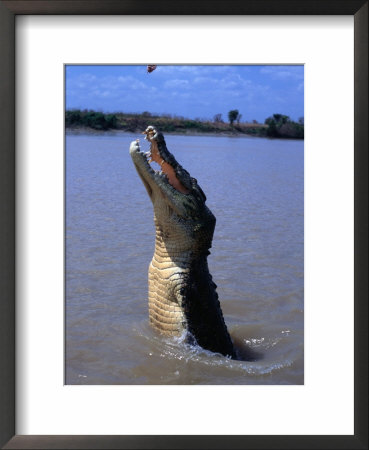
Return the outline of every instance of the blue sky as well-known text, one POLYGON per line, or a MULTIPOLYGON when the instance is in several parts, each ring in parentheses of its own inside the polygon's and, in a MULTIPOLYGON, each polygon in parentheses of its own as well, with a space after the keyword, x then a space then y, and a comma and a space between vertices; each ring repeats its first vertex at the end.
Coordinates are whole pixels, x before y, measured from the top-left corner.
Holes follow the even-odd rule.
POLYGON ((242 122, 255 120, 262 122, 274 113, 286 114, 294 121, 304 115, 304 68, 300 65, 235 66, 217 65, 198 65, 158 66, 156 70, 148 74, 145 66, 111 65, 67 65, 66 70, 66 108, 92 109, 104 112, 144 112, 179 115, 188 118, 213 119, 214 115, 220 113, 226 122, 228 111, 238 108, 242 122))

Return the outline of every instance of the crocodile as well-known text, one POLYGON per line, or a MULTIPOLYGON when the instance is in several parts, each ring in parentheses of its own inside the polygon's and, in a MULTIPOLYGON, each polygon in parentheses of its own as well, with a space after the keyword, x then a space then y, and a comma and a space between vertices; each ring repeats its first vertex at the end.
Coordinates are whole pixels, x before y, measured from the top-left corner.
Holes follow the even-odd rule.
POLYGON ((162 334, 168 336, 186 336, 186 341, 210 351, 234 359, 238 359, 233 343, 226 326, 216 290, 216 286, 209 271, 207 258, 210 252, 216 222, 216 218, 206 205, 206 196, 196 180, 180 165, 169 151, 162 133, 150 125, 143 133, 150 144, 149 152, 141 151, 139 139, 130 144, 130 156, 152 202, 154 211, 154 222, 156 234, 154 255, 149 265, 148 276, 148 293, 149 319, 152 326, 162 334), (150 164, 153 160, 161 166, 161 170, 154 170, 150 164))

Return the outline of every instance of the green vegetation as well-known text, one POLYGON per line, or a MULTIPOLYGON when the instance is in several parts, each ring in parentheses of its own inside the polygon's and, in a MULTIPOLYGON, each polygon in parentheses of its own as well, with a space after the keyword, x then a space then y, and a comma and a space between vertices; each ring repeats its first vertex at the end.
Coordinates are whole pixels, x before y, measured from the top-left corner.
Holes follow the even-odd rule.
POLYGON ((105 130, 117 128, 117 118, 115 114, 104 114, 100 112, 90 111, 70 110, 66 111, 65 118, 65 123, 66 127, 70 127, 81 126, 89 127, 98 130, 105 130))
POLYGON ((228 118, 231 126, 232 124, 233 126, 233 123, 237 118, 239 114, 239 111, 237 110, 232 110, 228 112, 228 118))
POLYGON ((241 116, 237 110, 233 110, 228 113, 230 124, 223 122, 221 114, 216 114, 212 120, 202 119, 198 118, 194 120, 179 116, 175 116, 167 114, 155 114, 145 111, 140 114, 118 112, 110 114, 106 114, 90 110, 83 110, 76 109, 66 111, 65 116, 65 124, 67 128, 81 128, 86 127, 98 130, 103 130, 116 129, 131 132, 142 132, 149 124, 154 126, 164 133, 171 132, 187 134, 199 133, 211 133, 218 134, 225 133, 235 135, 243 134, 261 137, 278 137, 303 138, 304 132, 303 118, 300 118, 298 123, 292 122, 288 116, 284 116, 280 114, 275 114, 271 117, 265 120, 265 124, 259 124, 255 119, 251 122, 240 122, 241 116))
POLYGON ((268 125, 267 136, 272 137, 280 137, 287 138, 304 139, 304 117, 299 118, 299 122, 298 123, 291 121, 289 117, 285 115, 279 114, 274 114, 265 120, 265 124, 268 125))

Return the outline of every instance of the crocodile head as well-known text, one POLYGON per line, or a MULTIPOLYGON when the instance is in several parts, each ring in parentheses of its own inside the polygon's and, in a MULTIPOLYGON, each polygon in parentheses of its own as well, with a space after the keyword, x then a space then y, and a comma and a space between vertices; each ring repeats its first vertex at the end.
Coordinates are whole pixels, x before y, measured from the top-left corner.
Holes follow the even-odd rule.
POLYGON ((148 152, 142 152, 138 140, 131 143, 130 153, 138 173, 146 189, 153 204, 155 224, 165 241, 169 241, 171 236, 176 239, 177 245, 181 246, 181 250, 190 249, 194 252, 198 252, 208 254, 207 250, 210 248, 215 225, 215 218, 205 204, 206 196, 197 182, 176 160, 174 156, 168 150, 163 134, 157 131, 152 125, 145 130, 145 139, 149 141, 150 147, 148 152), (161 165, 162 170, 155 170, 151 165, 152 160, 161 165))
MULTIPOLYGON (((149 126, 143 133, 150 144, 150 150, 143 154, 146 158, 147 164, 140 164, 135 166, 144 182, 146 188, 151 199, 156 188, 159 186, 167 185, 173 187, 173 196, 177 194, 176 190, 195 198, 197 202, 202 203, 206 202, 206 196, 198 184, 196 179, 192 178, 188 172, 180 165, 169 151, 166 144, 163 134, 157 131, 153 126, 149 126), (173 173, 173 177, 168 177, 168 174, 162 170, 154 170, 149 164, 154 161, 160 163, 160 165, 166 164, 170 174, 173 173), (181 188, 180 189, 172 182, 176 181, 181 188), (145 176, 148 172, 151 176, 149 177, 145 176)), ((136 153, 140 155, 141 151, 138 139, 131 144, 130 152, 132 157, 136 153)), ((166 193, 170 196, 170 190, 166 193)), ((134 163, 138 162, 137 157, 134 163)))

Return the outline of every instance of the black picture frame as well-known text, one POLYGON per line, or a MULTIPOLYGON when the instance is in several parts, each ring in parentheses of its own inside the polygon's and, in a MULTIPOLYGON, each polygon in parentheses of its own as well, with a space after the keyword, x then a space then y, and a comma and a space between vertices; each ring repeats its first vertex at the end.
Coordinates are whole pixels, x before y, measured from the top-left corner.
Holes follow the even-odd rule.
POLYGON ((0 229, 0 445, 7 449, 229 449, 368 449, 368 443, 368 0, 234 0, 230 2, 211 0, 176 2, 169 0, 56 0, 26 1, 18 0, 0 1, 0 229), (213 436, 94 436, 47 436, 15 435, 15 299, 16 289, 15 266, 15 162, 15 16, 22 14, 73 14, 101 15, 106 14, 207 15, 354 15, 355 100, 354 161, 355 170, 354 227, 355 234, 354 281, 355 331, 354 398, 355 404, 354 435, 332 436, 302 436, 298 435, 272 436, 265 435, 213 436))

